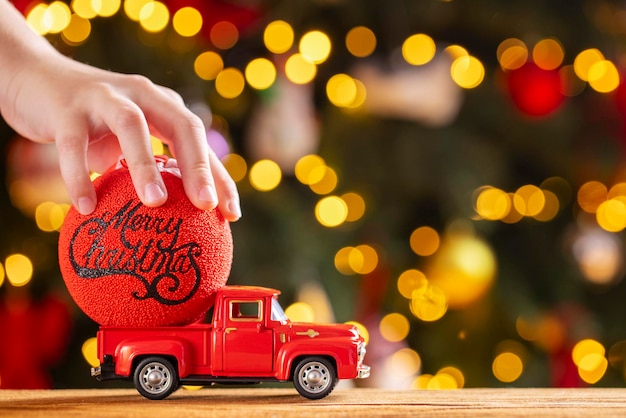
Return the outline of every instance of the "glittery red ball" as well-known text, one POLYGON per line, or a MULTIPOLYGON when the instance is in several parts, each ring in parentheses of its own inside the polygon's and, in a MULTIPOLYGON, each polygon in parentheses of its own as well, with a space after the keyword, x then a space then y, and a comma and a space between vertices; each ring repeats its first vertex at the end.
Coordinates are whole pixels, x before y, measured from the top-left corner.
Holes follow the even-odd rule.
POLYGON ((155 208, 146 207, 138 200, 127 167, 111 169, 94 181, 98 199, 96 210, 88 216, 81 215, 74 207, 69 210, 60 234, 58 251, 61 272, 69 292, 79 307, 98 324, 112 326, 157 326, 189 324, 202 318, 213 303, 215 292, 226 284, 232 263, 232 237, 229 224, 218 210, 206 211, 196 208, 185 195, 181 178, 169 172, 163 172, 162 176, 168 191, 168 200, 163 206, 155 208))

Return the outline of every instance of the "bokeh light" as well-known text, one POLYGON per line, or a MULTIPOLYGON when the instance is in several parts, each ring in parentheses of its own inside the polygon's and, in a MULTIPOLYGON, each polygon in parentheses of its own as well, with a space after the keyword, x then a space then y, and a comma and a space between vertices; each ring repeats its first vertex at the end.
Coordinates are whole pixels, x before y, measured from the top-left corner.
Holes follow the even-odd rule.
POLYGON ((312 81, 315 77, 317 73, 317 66, 313 63, 304 58, 303 54, 297 53, 290 56, 285 63, 285 75, 290 81, 296 84, 306 84, 312 81))
POLYGON ((203 24, 203 19, 201 13, 196 9, 192 7, 183 7, 176 11, 172 19, 172 24, 175 31, 180 35, 184 37, 192 37, 199 33, 203 24))
POLYGON ((416 375, 421 370, 422 364, 421 358, 415 350, 408 348, 401 348, 388 357, 385 362, 385 370, 390 376, 410 377, 416 375))
POLYGON ((349 30, 345 38, 346 47, 350 53, 356 57, 362 58, 370 55, 374 52, 377 43, 375 34, 372 30, 364 26, 358 26, 349 30))
POLYGON ((346 222, 354 222, 359 220, 364 216, 366 207, 365 202, 362 196, 354 192, 348 192, 340 196, 342 197, 348 208, 348 212, 346 218, 346 222))
POLYGON ((27 256, 17 253, 19 254, 13 254, 8 256, 5 261, 5 271, 7 279, 13 286, 18 287, 24 286, 30 282, 33 272, 33 266, 31 261, 27 256))
POLYGON ((412 299, 414 290, 420 289, 428 284, 428 282, 424 273, 416 269, 408 269, 401 273, 398 278, 397 283, 397 287, 400 294, 407 299, 412 299))
POLYGON ((328 196, 323 198, 316 204, 315 211, 315 216, 319 223, 327 227, 335 227, 344 223, 347 217, 348 208, 346 203, 339 196, 328 196))
POLYGON ((414 316, 419 319, 426 322, 432 322, 441 319, 446 313, 448 309, 448 299, 446 293, 438 286, 426 283, 427 284, 413 290, 411 297, 410 308, 414 316))
POLYGON ((594 384, 598 382, 604 375, 608 366, 608 361, 605 356, 605 347, 599 342, 592 339, 585 339, 576 343, 572 351, 572 359, 578 368, 578 372, 581 379, 587 383, 594 384))
POLYGON ((257 190, 265 192, 273 190, 280 184, 282 177, 282 173, 278 164, 272 160, 264 159, 253 164, 249 171, 249 180, 252 186, 257 190))
POLYGON ((91 337, 84 341, 81 347, 81 350, 83 357, 86 361, 91 367, 96 367, 100 366, 100 362, 98 358, 97 351, 97 337, 91 337))
POLYGON ((225 50, 229 49, 236 45, 239 39, 239 32, 236 26, 232 23, 228 21, 219 21, 211 28, 209 36, 212 43, 215 47, 220 49, 225 50))
POLYGON ((194 71, 198 77, 204 80, 214 80, 224 68, 224 64, 220 55, 212 51, 205 51, 198 55, 194 62, 194 71))
MULTIPOLYGON (((97 5, 95 1, 89 0, 71 0, 71 8, 75 14, 85 20, 94 19, 98 14, 98 10, 96 10, 97 5)), ((119 3, 118 6, 119 9, 119 3)))
POLYGON ((292 47, 294 40, 294 31, 290 24, 281 20, 277 20, 269 23, 265 28, 263 36, 264 44, 269 51, 276 54, 281 54, 287 52, 292 47))
POLYGON ((620 85, 620 79, 619 72, 614 63, 608 60, 600 60, 591 65, 587 74, 589 85, 596 91, 602 93, 608 93, 613 91, 620 85))
POLYGON ((292 321, 297 322, 315 322, 315 313, 313 308, 309 304, 302 302, 296 302, 286 307, 285 312, 286 316, 292 321))
POLYGON ((498 188, 487 186, 480 189, 476 202, 475 207, 476 212, 484 219, 493 221, 505 218, 510 212, 512 203, 508 193, 498 188))
POLYGON ((483 64, 476 57, 470 56, 463 56, 454 60, 451 66, 451 75, 454 82, 459 86, 466 89, 472 89, 479 86, 483 81, 485 74, 485 70, 483 64))
POLYGON ((434 40, 429 36, 425 34, 414 34, 405 40, 402 45, 402 55, 409 64, 416 65, 423 65, 429 62, 434 58, 436 51, 436 46, 434 40))
POLYGON ((498 61, 503 70, 513 70, 521 67, 527 62, 529 53, 526 44, 522 41, 516 38, 508 38, 500 43, 496 52, 498 61))
POLYGON ((305 59, 315 64, 319 64, 327 60, 330 54, 332 46, 330 38, 324 32, 317 30, 307 32, 302 37, 299 44, 299 52, 305 59))
POLYGON ((59 204, 47 201, 38 205, 35 211, 35 220, 39 229, 46 232, 59 231, 63 223, 66 214, 70 207, 68 204, 59 204))
POLYGON ((296 163, 294 169, 294 173, 296 177, 302 184, 308 185, 320 181, 323 176, 323 171, 318 170, 321 168, 325 168, 326 166, 324 159, 318 155, 313 154, 309 154, 300 158, 296 163))
POLYGON ((244 158, 240 155, 231 153, 226 155, 222 160, 225 167, 235 182, 239 182, 246 176, 247 172, 247 164, 244 158))
POLYGON ((62 32, 62 37, 65 42, 69 45, 76 46, 81 44, 86 41, 89 36, 91 32, 91 24, 89 20, 81 17, 75 14, 71 16, 70 21, 68 25, 62 32))
POLYGON ((524 369, 524 365, 520 356, 512 352, 504 352, 497 355, 493 361, 492 366, 492 371, 495 377, 500 381, 506 383, 510 383, 516 381, 521 375, 524 369))
POLYGON ((148 32, 155 33, 163 31, 168 25, 170 16, 169 11, 166 5, 158 1, 150 1, 142 6, 139 12, 139 23, 144 30, 148 32))
POLYGON ((276 81, 276 68, 272 62, 265 58, 256 58, 248 63, 245 69, 245 77, 249 85, 255 89, 262 90, 269 88, 276 81))
POLYGON ((408 319, 403 315, 399 313, 391 313, 384 316, 379 323, 379 330, 382 337, 386 340, 392 342, 398 342, 404 340, 407 336, 410 329, 410 325, 408 319))
POLYGON ((341 107, 349 107, 357 98, 357 94, 358 92, 355 80, 347 74, 336 74, 329 79, 326 86, 326 91, 329 101, 336 106, 341 107))
POLYGON ((576 57, 574 61, 574 70, 576 74, 580 79, 584 81, 588 81, 589 77, 590 71, 593 65, 597 63, 605 60, 604 56, 598 49, 594 48, 590 48, 583 51, 579 53, 576 57))
POLYGON ((588 181, 579 188, 577 195, 577 201, 582 210, 592 214, 596 212, 601 203, 607 200, 608 194, 608 189, 604 184, 598 181, 588 181))
POLYGON ((410 247, 417 255, 424 256, 429 256, 436 252, 439 247, 440 241, 439 235, 435 229, 427 226, 417 228, 413 231, 410 237, 410 247))
MULTIPOLYGON (((312 182, 309 185, 310 189, 315 193, 319 195, 322 195, 330 193, 335 189, 338 183, 338 177, 335 170, 327 166, 317 168, 314 170, 322 170, 322 174, 318 181, 312 182)), ((314 173, 312 173, 310 177, 316 178, 318 176, 314 173)))
POLYGON ((221 71, 217 76, 215 80, 215 89, 221 96, 227 99, 233 99, 238 97, 243 92, 245 85, 245 79, 241 71, 233 67, 228 67, 221 71))
MULTIPOLYGON (((124 11, 128 18, 134 21, 140 21, 140 14, 143 7, 154 0, 124 0, 124 11)), ((89 8, 90 6, 93 10, 93 5, 90 4, 89 8)), ((91 0, 89 3, 93 3, 91 0)), ((84 16, 88 19, 89 17, 84 16)))
POLYGON ((524 185, 517 189, 514 195, 513 202, 516 210, 524 216, 536 216, 542 211, 545 205, 545 195, 539 187, 530 184, 528 185, 524 185))
POLYGON ((532 53, 533 62, 540 68, 546 70, 552 70, 557 68, 562 64, 564 57, 564 51, 562 45, 557 39, 551 38, 547 38, 539 41, 534 47, 532 53))

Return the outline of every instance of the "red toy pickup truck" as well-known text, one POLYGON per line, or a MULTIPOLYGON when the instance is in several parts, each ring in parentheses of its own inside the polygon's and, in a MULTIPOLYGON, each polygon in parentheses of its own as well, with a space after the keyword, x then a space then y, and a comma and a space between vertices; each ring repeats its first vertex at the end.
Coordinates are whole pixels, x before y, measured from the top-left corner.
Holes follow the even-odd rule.
POLYGON ((287 318, 277 300, 279 291, 262 287, 226 286, 217 292, 213 309, 212 323, 196 323, 192 325, 143 328, 101 326, 97 336, 100 367, 92 368, 91 374, 99 380, 120 379, 132 379, 139 393, 149 399, 157 400, 166 398, 182 384, 201 385, 216 383, 256 383, 265 381, 280 382, 292 381, 298 392, 307 399, 321 399, 331 392, 339 379, 367 378, 371 369, 363 363, 366 344, 355 326, 332 324, 294 323, 287 318))

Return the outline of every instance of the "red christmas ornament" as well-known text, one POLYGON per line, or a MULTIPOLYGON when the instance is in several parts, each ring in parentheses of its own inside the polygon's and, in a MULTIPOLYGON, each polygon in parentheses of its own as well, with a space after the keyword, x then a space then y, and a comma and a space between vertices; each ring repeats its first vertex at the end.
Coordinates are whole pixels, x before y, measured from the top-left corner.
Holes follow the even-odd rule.
POLYGON ((549 115, 558 109, 564 101, 565 97, 563 93, 563 82, 558 70, 546 70, 542 69, 532 62, 528 62, 521 67, 507 72, 507 86, 512 100, 516 107, 526 115, 538 117, 549 115))
POLYGON ((94 181, 98 199, 97 207, 91 215, 84 216, 72 207, 68 213, 59 238, 59 263, 64 280, 71 295, 77 304, 88 316, 101 325, 124 326, 152 326, 189 324, 202 318, 213 303, 215 292, 226 284, 232 261, 232 237, 229 225, 218 210, 206 211, 196 208, 186 197, 175 160, 157 159, 168 191, 168 200, 163 206, 156 208, 145 207, 137 198, 128 169, 123 161, 94 181))

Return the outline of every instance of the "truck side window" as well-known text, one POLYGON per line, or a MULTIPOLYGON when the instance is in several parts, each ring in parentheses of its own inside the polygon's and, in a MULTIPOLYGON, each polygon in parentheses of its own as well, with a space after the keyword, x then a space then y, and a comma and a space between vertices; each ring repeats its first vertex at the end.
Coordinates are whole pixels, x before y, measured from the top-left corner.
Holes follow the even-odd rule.
POLYGON ((230 301, 230 320, 235 321, 261 321, 262 317, 262 305, 260 300, 253 301, 230 301))

